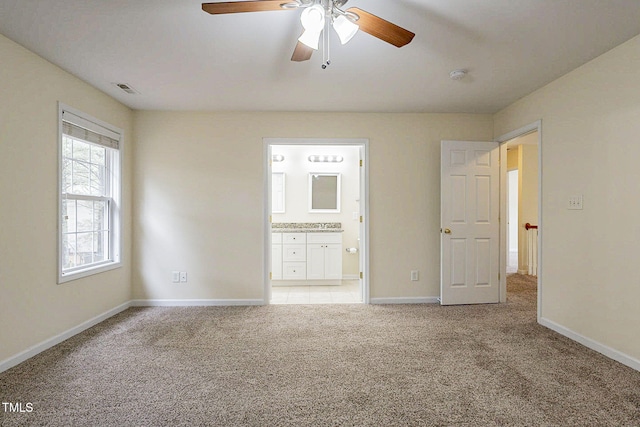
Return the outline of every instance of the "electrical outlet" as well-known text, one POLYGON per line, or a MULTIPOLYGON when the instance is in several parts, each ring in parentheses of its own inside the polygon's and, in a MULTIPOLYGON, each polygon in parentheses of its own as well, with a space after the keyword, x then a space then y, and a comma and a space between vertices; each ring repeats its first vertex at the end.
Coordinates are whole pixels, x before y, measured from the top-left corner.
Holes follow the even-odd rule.
POLYGON ((180 272, 179 275, 180 282, 185 283, 183 282, 187 282, 187 272, 180 272))
POLYGON ((412 270, 411 273, 411 281, 418 281, 419 279, 419 271, 417 270, 412 270))
POLYGON ((180 272, 178 271, 172 271, 172 282, 175 283, 179 283, 180 281, 180 272))
POLYGON ((583 196, 581 195, 577 195, 575 196, 570 196, 568 199, 568 209, 571 210, 582 210, 583 208, 583 196))

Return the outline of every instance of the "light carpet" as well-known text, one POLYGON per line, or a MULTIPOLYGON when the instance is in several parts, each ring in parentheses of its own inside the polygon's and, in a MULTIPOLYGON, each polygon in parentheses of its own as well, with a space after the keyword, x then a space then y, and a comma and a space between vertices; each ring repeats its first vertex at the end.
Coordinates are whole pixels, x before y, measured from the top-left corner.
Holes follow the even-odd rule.
POLYGON ((34 411, 21 413, 0 412, 1 426, 342 426, 600 426, 640 426, 640 373, 613 361, 535 323, 535 281, 525 276, 510 275, 507 304, 443 307, 436 305, 332 305, 241 307, 131 308, 0 375, 1 402, 31 402, 34 411))

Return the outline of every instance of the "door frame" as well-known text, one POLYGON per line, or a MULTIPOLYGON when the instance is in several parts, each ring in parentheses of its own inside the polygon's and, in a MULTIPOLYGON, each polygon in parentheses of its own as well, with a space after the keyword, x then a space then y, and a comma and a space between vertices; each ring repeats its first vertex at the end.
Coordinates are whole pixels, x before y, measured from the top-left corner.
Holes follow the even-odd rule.
POLYGON ((360 234, 361 263, 360 268, 362 276, 362 301, 365 305, 370 303, 370 289, 369 230, 369 139, 365 138, 270 138, 263 138, 264 190, 263 189, 264 198, 263 223, 264 238, 263 255, 264 262, 263 267, 264 286, 263 305, 269 305, 271 298, 271 281, 269 275, 272 263, 271 256, 271 240, 272 184, 271 180, 272 166, 271 158, 273 145, 342 146, 349 146, 360 147, 363 159, 363 173, 359 174, 364 177, 364 185, 360 184, 361 211, 363 230, 360 234))
POLYGON ((538 132, 538 238, 538 265, 537 288, 537 318, 539 323, 541 318, 542 308, 542 282, 543 260, 542 254, 543 240, 543 206, 542 202, 543 178, 543 168, 542 119, 534 122, 500 136, 496 140, 500 145, 500 218, 503 219, 500 223, 500 302, 505 303, 507 298, 506 275, 506 259, 508 252, 507 231, 508 223, 506 214, 507 208, 506 204, 507 180, 507 142, 513 139, 535 131, 538 132))

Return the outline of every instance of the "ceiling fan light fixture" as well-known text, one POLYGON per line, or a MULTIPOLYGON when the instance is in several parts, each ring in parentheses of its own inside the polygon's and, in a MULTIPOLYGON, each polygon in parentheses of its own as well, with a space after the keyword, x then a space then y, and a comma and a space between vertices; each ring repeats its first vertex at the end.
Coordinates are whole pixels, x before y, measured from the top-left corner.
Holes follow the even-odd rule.
POLYGON ((339 15, 333 22, 333 27, 338 35, 342 45, 346 44, 352 39, 359 30, 359 26, 355 23, 350 20, 346 15, 339 15))
POLYGON ((310 30, 314 32, 321 32, 324 27, 325 21, 325 11, 323 7, 319 4, 315 4, 308 7, 302 12, 301 17, 301 22, 305 30, 309 31, 310 30))
POLYGON ((301 6, 301 5, 302 4, 297 1, 290 1, 292 2, 283 3, 279 6, 283 9, 295 9, 301 6))
POLYGON ((318 50, 320 37, 325 24, 325 9, 319 4, 315 4, 308 7, 301 13, 301 22, 305 30, 298 40, 305 45, 315 50, 318 50))
POLYGON ((298 41, 312 49, 318 50, 319 46, 319 42, 321 34, 321 31, 313 31, 306 29, 298 40, 298 41))

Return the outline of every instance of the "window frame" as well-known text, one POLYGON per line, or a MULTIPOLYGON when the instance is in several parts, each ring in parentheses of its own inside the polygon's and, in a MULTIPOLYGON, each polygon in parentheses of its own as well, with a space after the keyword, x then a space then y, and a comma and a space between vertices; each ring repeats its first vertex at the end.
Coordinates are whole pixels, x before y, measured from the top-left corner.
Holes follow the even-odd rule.
POLYGON ((58 250, 57 258, 58 268, 58 284, 64 283, 122 267, 122 226, 123 222, 122 213, 122 171, 124 144, 124 134, 123 130, 64 104, 58 102, 58 217, 57 228, 58 250), (79 120, 66 120, 82 127, 88 126, 93 132, 100 128, 118 135, 118 149, 107 148, 105 152, 105 163, 112 173, 110 178, 105 183, 110 193, 106 196, 92 196, 76 195, 70 198, 63 193, 63 170, 64 164, 63 117, 65 112, 74 116, 79 120), (108 205, 109 241, 109 253, 105 261, 97 262, 85 267, 80 266, 71 270, 63 268, 64 254, 63 241, 64 202, 69 199, 78 200, 106 200, 108 205))

